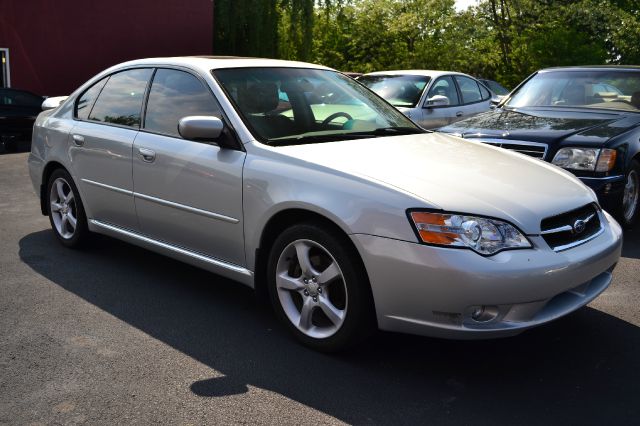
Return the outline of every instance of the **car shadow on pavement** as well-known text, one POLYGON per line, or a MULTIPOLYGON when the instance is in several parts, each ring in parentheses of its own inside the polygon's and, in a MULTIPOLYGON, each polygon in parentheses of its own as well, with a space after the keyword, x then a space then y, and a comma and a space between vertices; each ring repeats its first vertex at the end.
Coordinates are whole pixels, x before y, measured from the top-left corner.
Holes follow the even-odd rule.
POLYGON ((194 382, 190 390, 200 396, 213 398, 248 392, 248 385, 267 389, 349 423, 400 424, 432 423, 437 424, 629 424, 637 421, 640 409, 640 328, 592 308, 584 308, 567 317, 514 338, 488 341, 450 341, 387 333, 380 333, 350 353, 335 355, 319 354, 296 344, 278 324, 268 309, 262 307, 249 288, 201 270, 112 239, 98 236, 96 242, 83 251, 62 249, 50 231, 39 231, 20 239, 20 256, 23 262, 50 281, 158 340, 209 366, 225 376, 194 382))

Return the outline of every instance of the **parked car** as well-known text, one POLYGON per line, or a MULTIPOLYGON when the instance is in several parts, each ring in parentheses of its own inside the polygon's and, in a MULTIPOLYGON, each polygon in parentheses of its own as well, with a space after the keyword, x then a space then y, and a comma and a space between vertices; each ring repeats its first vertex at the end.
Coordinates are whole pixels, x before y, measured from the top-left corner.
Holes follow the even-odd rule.
POLYGON ((443 71, 415 70, 389 71, 369 73, 357 78, 358 81, 379 95, 425 129, 431 129, 443 126, 491 109, 492 94, 486 87, 475 79, 465 74, 443 71))
POLYGON ((27 91, 8 88, 0 88, 0 152, 7 150, 15 150, 20 142, 24 142, 28 143, 31 139, 33 126, 36 116, 41 112, 41 108, 44 98, 27 91))
POLYGON ((478 78, 478 80, 491 90, 491 91, 497 95, 501 96, 505 96, 509 94, 509 90, 505 87, 496 81, 494 80, 486 79, 482 78, 478 78))
POLYGON ((305 63, 260 59, 222 59, 197 57, 136 60, 115 66, 92 78, 56 108, 41 113, 36 122, 28 170, 57 239, 66 247, 79 247, 94 232, 109 235, 201 267, 268 293, 276 314, 299 341, 323 351, 338 350, 359 340, 374 328, 450 338, 480 338, 512 335, 562 316, 588 303, 608 287, 621 251, 621 228, 597 203, 595 194, 571 175, 532 159, 490 146, 422 130, 364 86, 329 68, 305 63))
POLYGON ((545 69, 532 75, 513 91, 498 109, 440 129, 440 131, 518 151, 551 162, 572 172, 596 192, 604 208, 612 211, 623 225, 630 227, 640 219, 640 67, 618 66, 578 67, 545 69))
POLYGON ((478 81, 485 85, 492 93, 492 103, 497 104, 501 102, 504 98, 506 96, 509 94, 509 90, 496 81, 492 80, 479 78, 478 81))

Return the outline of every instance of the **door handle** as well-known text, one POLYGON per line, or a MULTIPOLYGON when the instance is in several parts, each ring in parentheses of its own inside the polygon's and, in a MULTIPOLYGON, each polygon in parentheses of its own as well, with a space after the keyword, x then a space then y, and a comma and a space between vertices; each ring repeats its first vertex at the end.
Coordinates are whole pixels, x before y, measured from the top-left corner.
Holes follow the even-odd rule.
POLYGON ((463 116, 463 112, 462 111, 458 111, 457 113, 456 111, 456 117, 459 117, 463 116))
POLYGON ((143 161, 151 163, 155 160, 156 153, 152 150, 145 148, 139 148, 138 151, 143 161))
POLYGON ((82 135, 74 134, 73 133, 72 138, 74 145, 79 146, 83 146, 85 141, 84 137, 82 135))

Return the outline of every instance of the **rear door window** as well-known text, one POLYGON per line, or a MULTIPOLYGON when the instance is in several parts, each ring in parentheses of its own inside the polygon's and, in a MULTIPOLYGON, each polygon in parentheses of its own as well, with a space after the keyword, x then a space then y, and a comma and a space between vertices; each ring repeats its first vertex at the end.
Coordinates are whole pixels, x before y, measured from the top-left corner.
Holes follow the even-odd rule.
POLYGON ((221 111, 211 93, 199 79, 187 72, 169 69, 158 69, 154 77, 150 91, 145 116, 144 129, 158 133, 179 137, 178 128, 179 119, 189 116, 212 116, 221 117, 221 111))
POLYGON ((106 83, 95 104, 89 115, 89 120, 136 128, 140 127, 141 110, 145 92, 147 85, 152 73, 152 69, 133 69, 113 74, 106 83))
POLYGON ((482 101, 482 97, 479 86, 476 81, 468 77, 462 76, 455 76, 455 79, 459 87, 462 97, 463 104, 469 104, 477 102, 482 101))

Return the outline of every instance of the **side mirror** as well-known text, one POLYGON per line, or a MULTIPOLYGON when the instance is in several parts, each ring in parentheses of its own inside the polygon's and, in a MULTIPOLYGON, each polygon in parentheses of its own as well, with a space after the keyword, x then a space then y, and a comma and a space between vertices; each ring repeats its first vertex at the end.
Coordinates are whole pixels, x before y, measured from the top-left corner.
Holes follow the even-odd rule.
POLYGON ((217 140, 221 135, 224 128, 224 124, 222 120, 216 117, 210 116, 188 116, 179 120, 178 129, 179 133, 184 139, 196 141, 213 142, 217 140))
POLYGON ((69 97, 67 96, 60 96, 56 97, 50 97, 44 100, 40 108, 44 111, 54 109, 58 107, 63 102, 69 97))
POLYGON ((451 105, 448 97, 441 95, 435 95, 430 98, 428 98, 425 104, 425 108, 440 107, 447 106, 451 105))

